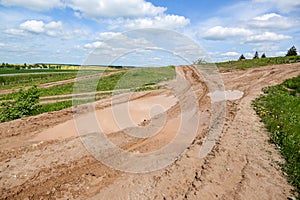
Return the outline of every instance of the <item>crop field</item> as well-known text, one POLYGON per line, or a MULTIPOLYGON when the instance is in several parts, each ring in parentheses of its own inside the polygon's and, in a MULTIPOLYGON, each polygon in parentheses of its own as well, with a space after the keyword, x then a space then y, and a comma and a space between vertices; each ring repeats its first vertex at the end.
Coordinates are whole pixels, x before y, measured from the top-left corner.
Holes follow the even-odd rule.
POLYGON ((159 68, 138 68, 127 71, 128 70, 119 70, 105 71, 108 72, 114 72, 107 76, 100 77, 102 71, 98 70, 92 71, 81 71, 77 73, 59 73, 37 74, 31 74, 12 76, 0 77, 0 81, 4 85, 1 89, 13 88, 18 89, 23 86, 38 86, 45 83, 48 83, 88 76, 88 78, 56 85, 49 87, 35 87, 19 91, 13 91, 10 93, 0 95, 0 101, 2 101, 2 108, 0 108, 1 121, 7 121, 18 118, 48 112, 64 109, 72 106, 72 99, 76 100, 76 104, 80 104, 95 101, 111 95, 111 91, 118 90, 128 89, 131 91, 142 91, 159 89, 158 83, 175 78, 175 72, 174 67, 163 67, 159 68), (34 93, 38 94, 39 100, 34 103, 42 103, 34 112, 30 112, 20 115, 7 114, 13 107, 17 108, 14 110, 21 110, 16 105, 32 101, 30 93, 34 93), (95 96, 92 92, 98 92, 95 96), (26 97, 20 97, 25 94, 26 97), (92 95, 86 94, 87 93, 92 93, 92 95))

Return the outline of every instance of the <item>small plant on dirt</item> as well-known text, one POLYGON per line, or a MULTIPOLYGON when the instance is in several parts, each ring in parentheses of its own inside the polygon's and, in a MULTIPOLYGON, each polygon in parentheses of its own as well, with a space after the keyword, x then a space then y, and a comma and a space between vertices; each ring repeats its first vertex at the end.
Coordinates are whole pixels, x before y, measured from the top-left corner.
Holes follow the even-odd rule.
POLYGON ((22 89, 17 92, 15 92, 13 100, 9 101, 2 102, 0 105, 0 122, 3 122, 20 118, 28 116, 33 115, 38 112, 39 107, 39 99, 40 95, 37 86, 35 86, 27 90, 22 89))

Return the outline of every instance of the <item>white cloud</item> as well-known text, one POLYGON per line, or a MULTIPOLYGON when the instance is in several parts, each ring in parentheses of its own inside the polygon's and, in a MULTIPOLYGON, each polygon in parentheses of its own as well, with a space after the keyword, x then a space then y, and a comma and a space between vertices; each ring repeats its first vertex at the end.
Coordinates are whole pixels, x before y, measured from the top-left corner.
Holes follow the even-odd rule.
POLYGON ((282 17, 282 16, 275 13, 268 13, 270 14, 265 14, 261 16, 255 17, 254 20, 263 21, 265 21, 275 17, 282 17))
POLYGON ((4 30, 5 33, 13 35, 21 35, 21 36, 25 35, 25 34, 24 30, 18 29, 8 29, 4 30))
POLYGON ((53 21, 47 24, 45 24, 45 28, 52 29, 62 29, 62 22, 58 21, 58 22, 53 21))
POLYGON ((23 7, 34 10, 47 10, 55 8, 66 7, 72 8, 75 12, 76 16, 81 17, 82 15, 89 18, 110 17, 133 17, 152 16, 156 16, 164 13, 168 9, 164 7, 155 6, 150 2, 143 0, 87 0, 89 1, 83 0, 25 0, 0 0, 0 5, 7 6, 16 6, 23 7))
POLYGON ((117 36, 120 36, 121 34, 122 33, 114 32, 102 32, 98 34, 97 34, 95 38, 95 40, 100 40, 104 41, 102 40, 107 40, 117 36))
POLYGON ((128 29, 149 28, 158 28, 175 29, 184 27, 190 23, 190 20, 184 17, 185 16, 171 15, 160 15, 160 16, 131 19, 120 19, 116 21, 113 21, 111 26, 110 27, 111 29, 122 28, 128 29))
POLYGON ((86 49, 93 49, 101 47, 104 47, 105 45, 105 43, 97 41, 98 42, 89 43, 85 44, 84 47, 86 49))
POLYGON ((247 36, 246 43, 255 43, 260 42, 258 43, 265 42, 274 42, 284 40, 291 39, 292 37, 287 35, 279 34, 277 34, 273 32, 265 32, 260 34, 254 35, 252 35, 248 37, 247 36))
POLYGON ((240 36, 247 36, 252 34, 253 32, 250 30, 242 28, 234 27, 235 28, 230 28, 219 26, 215 26, 215 27, 209 29, 202 35, 199 33, 198 32, 198 36, 205 38, 203 39, 214 40, 224 40, 240 36))
POLYGON ((67 0, 67 5, 73 9, 82 12, 84 16, 93 18, 104 17, 130 17, 151 16, 155 16, 161 14, 166 11, 167 8, 154 6, 153 4, 144 0, 100 0, 102 1, 96 0, 88 0, 90 1, 82 0, 67 0))
POLYGON ((45 25, 43 21, 30 20, 25 22, 21 24, 20 25, 20 29, 25 30, 30 32, 39 33, 45 32, 43 31, 45 30, 44 27, 45 25))
POLYGON ((285 56, 287 52, 288 51, 277 51, 279 52, 275 52, 274 55, 271 56, 285 56))
POLYGON ((275 30, 279 30, 283 29, 283 30, 298 26, 300 22, 295 19, 290 18, 281 16, 281 15, 274 13, 269 13, 261 16, 258 16, 249 21, 249 23, 248 24, 253 27, 260 28, 271 29, 275 30))
POLYGON ((0 47, 4 47, 5 45, 5 44, 0 42, 0 47))
POLYGON ((239 55, 239 53, 235 52, 227 52, 220 55, 228 57, 234 57, 239 55))
POLYGON ((63 27, 62 26, 62 22, 58 21, 57 22, 53 21, 46 24, 42 21, 33 20, 29 20, 20 24, 20 30, 12 29, 9 31, 12 33, 19 34, 17 33, 22 33, 22 31, 26 31, 39 34, 44 33, 45 33, 51 36, 55 36, 58 34, 59 34, 63 27))
POLYGON ((4 6, 18 6, 23 7, 34 10, 46 10, 51 9, 57 7, 62 7, 63 5, 64 4, 60 1, 62 0, 26 0, 0 0, 0 4, 4 6))
POLYGON ((262 3, 266 3, 264 4, 271 6, 269 7, 275 6, 278 10, 282 12, 287 13, 294 11, 299 11, 300 9, 300 1, 298 0, 252 0, 255 2, 262 3))
POLYGON ((248 52, 244 54, 246 58, 253 58, 254 57, 254 53, 252 53, 248 52))
POLYGON ((66 31, 62 32, 63 39, 65 39, 69 40, 75 38, 79 39, 80 38, 87 38, 85 37, 89 35, 89 32, 85 30, 79 29, 74 29, 76 30, 66 31))

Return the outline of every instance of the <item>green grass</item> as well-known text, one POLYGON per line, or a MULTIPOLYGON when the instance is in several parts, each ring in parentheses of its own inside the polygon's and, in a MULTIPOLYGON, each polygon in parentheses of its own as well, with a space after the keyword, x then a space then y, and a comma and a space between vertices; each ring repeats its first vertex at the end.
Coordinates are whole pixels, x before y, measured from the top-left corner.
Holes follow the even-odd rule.
MULTIPOLYGON (((162 67, 160 68, 138 68, 120 72, 109 76, 105 76, 100 78, 95 78, 84 80, 79 81, 75 83, 71 83, 63 85, 54 86, 47 88, 39 88, 39 97, 62 95, 71 94, 76 93, 77 94, 89 92, 102 91, 108 91, 102 94, 98 94, 95 96, 87 95, 93 97, 88 99, 82 100, 74 100, 73 105, 76 105, 95 101, 106 97, 111 95, 110 90, 129 89, 134 92, 152 90, 160 89, 160 87, 155 85, 160 82, 170 80, 174 78, 176 74, 174 67, 162 67)), ((59 97, 57 100, 65 100, 67 101, 41 105, 39 108, 34 114, 39 114, 45 112, 47 112, 64 109, 65 108, 72 107, 72 102, 68 100, 71 97, 59 97)), ((4 95, 0 95, 0 100, 14 100, 18 95, 18 91, 13 93, 4 95)), ((52 98, 56 100, 56 99, 55 97, 52 98)))
POLYGON ((28 86, 37 85, 45 83, 53 82, 70 79, 77 77, 77 73, 50 73, 48 74, 25 74, 14 76, 0 76, 0 89, 4 89, 19 88, 24 86, 28 86))
POLYGON ((296 77, 297 78, 290 79, 279 85, 271 87, 265 88, 263 90, 265 94, 261 96, 253 102, 254 107, 257 113, 265 124, 271 135, 270 141, 277 145, 286 161, 286 162, 283 166, 284 171, 288 174, 289 178, 288 179, 291 184, 295 186, 295 194, 299 200, 300 196, 300 128, 300 76, 296 77))
POLYGON ((256 67, 271 65, 284 64, 295 63, 300 62, 300 56, 289 56, 287 57, 273 57, 267 58, 253 59, 249 59, 238 61, 231 61, 216 63, 217 67, 223 70, 241 69, 245 69, 249 68, 256 67))
POLYGON ((56 73, 69 72, 73 73, 77 71, 75 70, 70 70, 60 69, 62 70, 56 69, 21 69, 19 70, 11 68, 0 68, 0 74, 18 74, 35 73, 56 73))
POLYGON ((39 110, 37 110, 34 114, 36 115, 47 112, 51 112, 60 110, 71 107, 72 105, 72 101, 64 101, 62 102, 58 102, 50 104, 44 104, 40 106, 39 110))

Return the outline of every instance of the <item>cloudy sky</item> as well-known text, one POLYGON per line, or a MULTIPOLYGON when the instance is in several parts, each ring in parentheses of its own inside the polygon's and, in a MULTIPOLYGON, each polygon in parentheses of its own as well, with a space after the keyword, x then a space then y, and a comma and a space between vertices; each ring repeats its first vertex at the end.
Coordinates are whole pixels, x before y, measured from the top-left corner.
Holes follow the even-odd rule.
MULTIPOLYGON (((267 56, 283 56, 290 47, 294 45, 300 49, 300 0, 251 0, 241 1, 231 0, 223 1, 201 0, 46 0, 0 0, 0 62, 19 63, 34 63, 38 62, 51 63, 69 63, 80 64, 84 63, 95 48, 101 49, 105 55, 114 55, 119 49, 122 54, 116 63, 127 65, 137 64, 129 60, 129 56, 138 63, 147 62, 151 63, 155 60, 162 65, 171 64, 182 64, 180 60, 171 57, 182 52, 153 52, 153 49, 161 49, 165 39, 177 40, 178 36, 167 31, 164 37, 160 36, 154 40, 162 40, 158 42, 151 41, 152 36, 142 37, 146 34, 136 34, 135 29, 153 28, 173 31, 190 39, 187 45, 191 49, 186 49, 182 43, 178 41, 176 48, 169 48, 170 51, 182 47, 185 53, 193 51, 190 41, 196 42, 213 61, 236 60, 242 52, 247 58, 252 58, 256 50, 261 54, 265 52, 267 56), (139 51, 139 56, 127 54, 135 48, 143 49, 151 47, 151 51, 139 51), (119 43, 106 42, 119 37, 119 43), (125 32, 133 34, 121 34, 125 32), (124 58, 124 52, 128 57, 124 58)), ((163 48, 168 49, 165 45, 163 48)))

